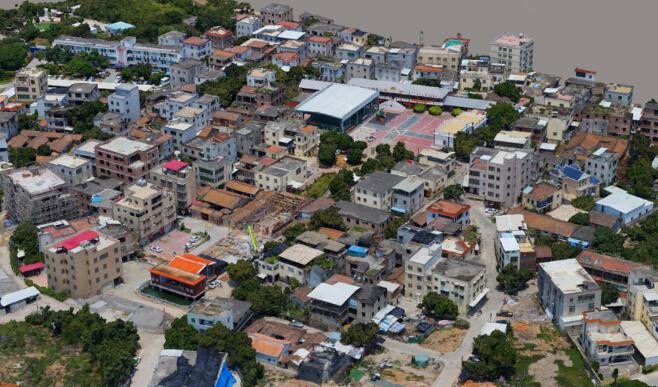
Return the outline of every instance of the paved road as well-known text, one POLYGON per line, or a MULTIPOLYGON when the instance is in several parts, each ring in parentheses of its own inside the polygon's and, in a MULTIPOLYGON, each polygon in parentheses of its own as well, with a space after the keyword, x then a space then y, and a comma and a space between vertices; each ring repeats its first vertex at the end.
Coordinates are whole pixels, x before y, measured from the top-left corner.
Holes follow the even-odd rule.
POLYGON ((485 215, 482 202, 474 201, 468 201, 472 208, 470 214, 472 223, 478 225, 481 236, 480 257, 481 262, 487 266, 487 281, 489 290, 488 299, 481 309, 481 316, 468 318, 470 327, 457 351, 444 354, 440 359, 444 365, 444 369, 432 385, 442 387, 456 385, 461 371, 462 360, 468 358, 472 352, 473 339, 478 336, 486 322, 490 322, 500 308, 505 298, 504 294, 496 290, 496 276, 497 272, 494 245, 496 234, 495 224, 485 215))
POLYGON ((191 229, 192 233, 201 232, 207 232, 211 236, 209 240, 192 249, 191 254, 201 254, 221 240, 227 237, 229 233, 229 228, 219 226, 198 218, 186 217, 183 221, 184 224, 191 229))
POLYGON ((164 347, 165 340, 163 334, 155 334, 140 330, 138 331, 140 338, 139 343, 141 347, 137 355, 141 357, 140 363, 136 366, 136 371, 132 379, 131 386, 138 387, 147 386, 154 372, 158 362, 160 353, 164 347))
POLYGON ((444 359, 444 354, 440 352, 437 352, 427 348, 422 347, 417 344, 411 344, 396 340, 385 337, 382 346, 387 349, 394 352, 412 355, 419 355, 423 354, 440 359, 444 359))

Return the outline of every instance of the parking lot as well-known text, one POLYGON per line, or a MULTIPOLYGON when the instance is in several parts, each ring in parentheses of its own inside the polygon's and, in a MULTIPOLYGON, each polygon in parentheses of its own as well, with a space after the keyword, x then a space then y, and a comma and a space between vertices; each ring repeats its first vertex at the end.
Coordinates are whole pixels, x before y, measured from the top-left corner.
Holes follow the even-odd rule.
MULTIPOLYGON (((175 257, 178 254, 186 252, 186 248, 185 245, 190 242, 190 238, 194 238, 194 234, 178 230, 174 230, 155 241, 147 245, 145 251, 147 255, 153 256, 162 261, 169 261, 175 257)), ((193 244, 189 250, 192 250, 204 241, 201 239, 193 244)))

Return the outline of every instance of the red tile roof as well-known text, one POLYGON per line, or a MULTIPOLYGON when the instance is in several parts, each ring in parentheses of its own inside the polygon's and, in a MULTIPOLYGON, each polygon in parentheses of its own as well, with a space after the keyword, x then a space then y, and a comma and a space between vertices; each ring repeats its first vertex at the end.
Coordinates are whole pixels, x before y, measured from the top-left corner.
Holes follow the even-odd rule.
POLYGON ((632 269, 643 266, 639 263, 630 261, 620 258, 599 253, 589 250, 583 250, 576 258, 580 264, 586 267, 593 267, 606 272, 619 273, 627 275, 632 269))
POLYGON ((309 42, 320 43, 326 44, 331 42, 332 40, 331 38, 322 36, 311 36, 308 40, 309 42))
POLYGON ((164 168, 177 172, 184 168, 188 166, 188 164, 182 161, 173 159, 169 161, 163 165, 164 168))
POLYGON ((18 270, 22 273, 30 272, 30 271, 42 269, 46 266, 43 262, 38 262, 34 263, 25 265, 20 265, 18 270))
POLYGON ((535 185, 532 190, 530 194, 530 198, 536 201, 540 201, 546 199, 554 194, 558 189, 558 188, 552 185, 547 183, 542 182, 535 185))
POLYGON ((200 46, 204 45, 208 43, 208 40, 206 39, 195 36, 191 36, 182 41, 185 44, 200 46))
POLYGON ((428 207, 427 210, 428 211, 449 216, 454 217, 462 213, 466 212, 470 209, 470 205, 461 204, 459 203, 443 199, 439 199, 428 207))
POLYGON ((80 246, 81 243, 87 241, 98 238, 99 234, 96 232, 91 230, 87 230, 80 233, 76 235, 57 244, 57 248, 63 248, 67 250, 71 250, 75 248, 80 246))

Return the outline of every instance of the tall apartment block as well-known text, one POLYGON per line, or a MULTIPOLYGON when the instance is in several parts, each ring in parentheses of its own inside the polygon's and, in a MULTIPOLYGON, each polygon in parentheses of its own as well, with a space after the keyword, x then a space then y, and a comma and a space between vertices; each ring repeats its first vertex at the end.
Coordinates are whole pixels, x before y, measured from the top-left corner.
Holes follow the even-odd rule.
POLYGON ((16 222, 30 221, 35 224, 41 224, 63 219, 67 220, 77 217, 79 213, 77 202, 74 196, 69 192, 67 183, 55 173, 48 169, 36 167, 28 169, 20 169, 3 176, 4 206, 9 214, 9 218, 16 222))
POLYGON ((96 146, 95 150, 96 158, 96 169, 98 177, 107 177, 119 179, 125 182, 132 183, 146 176, 150 170, 156 166, 159 161, 159 153, 157 145, 143 142, 122 137, 116 137, 103 144, 96 146))
POLYGON ((177 160, 171 160, 151 170, 147 178, 151 182, 162 187, 170 190, 175 193, 176 199, 176 209, 179 214, 186 214, 190 206, 195 199, 197 184, 196 175, 193 169, 187 163, 177 160))
POLYGON ((260 16, 262 20, 263 24, 275 24, 281 21, 293 21, 293 8, 287 5, 275 3, 272 3, 260 9, 260 16))
POLYGON ((119 241, 115 239, 91 230, 87 230, 79 233, 63 241, 48 246, 45 250, 45 262, 47 270, 48 286, 55 291, 64 292, 75 298, 85 298, 100 294, 105 290, 111 288, 120 281, 122 274, 121 254, 119 252, 119 241))
POLYGON ((141 114, 140 109, 140 105, 139 90, 136 84, 121 84, 116 87, 115 92, 108 96, 108 111, 120 114, 122 119, 126 121, 133 121, 140 117, 141 114))
POLYGON ((17 98, 18 101, 34 101, 40 96, 46 93, 47 89, 47 75, 45 71, 40 69, 30 69, 27 68, 17 71, 14 84, 17 98))
POLYGON ((135 184, 125 189, 124 198, 118 201, 113 204, 113 215, 114 219, 118 220, 126 227, 137 233, 140 244, 145 244, 159 236, 168 232, 174 227, 176 219, 176 205, 175 196, 172 191, 163 188, 149 183, 144 180, 140 180, 135 184))
POLYGON ((506 32, 496 37, 491 43, 490 48, 491 63, 496 63, 503 64, 508 71, 515 72, 529 72, 533 68, 534 48, 534 40, 526 36, 522 33, 517 34, 506 32))
POLYGON ((467 191, 484 199, 486 204, 490 206, 508 208, 517 203, 521 197, 523 189, 531 183, 536 172, 536 166, 532 153, 524 151, 510 151, 480 147, 477 147, 470 156, 470 165, 467 191))

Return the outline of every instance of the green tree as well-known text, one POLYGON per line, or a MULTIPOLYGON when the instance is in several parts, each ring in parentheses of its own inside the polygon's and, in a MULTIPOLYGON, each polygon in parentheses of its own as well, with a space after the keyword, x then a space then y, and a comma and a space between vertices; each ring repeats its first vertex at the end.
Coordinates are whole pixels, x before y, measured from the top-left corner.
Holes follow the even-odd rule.
POLYGON ((28 48, 20 39, 14 37, 11 37, 0 40, 0 70, 13 71, 20 69, 25 63, 27 58, 28 48))
POLYGON ((658 176, 658 174, 651 164, 651 160, 645 159, 639 159, 630 164, 626 173, 627 183, 629 186, 629 193, 650 200, 654 200, 656 195, 653 189, 653 182, 658 176))
POLYGON ((97 101, 95 102, 85 102, 66 111, 65 116, 68 121, 74 129, 76 133, 84 134, 84 133, 93 129, 93 119, 98 113, 107 111, 107 105, 101 102, 97 101))
POLYGON ((616 302, 619 297, 619 292, 615 286, 610 284, 606 282, 599 282, 599 285, 602 291, 601 300, 601 305, 607 305, 616 302))
POLYGON ((36 154, 40 156, 49 156, 52 154, 52 150, 50 148, 48 144, 43 144, 39 146, 36 151, 36 154))
POLYGON ((329 190, 331 194, 332 199, 336 201, 350 201, 351 199, 350 187, 354 184, 353 175, 351 171, 345 169, 341 169, 332 180, 329 185, 329 190))
POLYGON ((184 350, 196 350, 199 345, 199 334, 192 326, 187 323, 187 317, 183 316, 173 320, 169 329, 165 330, 164 334, 165 338, 164 348, 172 348, 184 350))
POLYGON ((512 264, 508 264, 500 271, 496 278, 497 281, 503 290, 507 292, 520 289, 532 278, 532 274, 526 269, 518 269, 512 264))
POLYGON ((589 219, 589 214, 585 213, 577 213, 570 217, 568 221, 575 224, 582 225, 586 225, 586 226, 590 224, 589 219))
POLYGON ((263 285, 256 277, 239 283, 233 292, 231 296, 239 300, 246 301, 252 304, 252 309, 256 313, 273 316, 277 316, 281 314, 284 308, 286 298, 281 288, 277 286, 269 286, 263 285))
POLYGON ((361 149, 355 148, 350 148, 347 152, 347 160, 348 164, 353 165, 358 165, 362 163, 363 154, 361 149))
POLYGON ((341 334, 341 343, 347 345, 352 345, 358 347, 366 347, 373 343, 374 340, 378 333, 379 329, 377 325, 371 322, 367 323, 359 323, 352 323, 347 330, 341 334))
POLYGON ((508 98, 514 102, 518 102, 521 96, 519 89, 512 83, 508 81, 504 81, 494 86, 494 92, 499 96, 508 98))
POLYGON ((381 170, 382 170, 382 166, 381 165, 377 160, 372 158, 368 158, 361 166, 358 173, 361 177, 362 176, 368 175, 376 171, 381 170))
POLYGON ((517 353, 510 340, 506 335, 499 331, 495 331, 489 335, 482 335, 474 338, 473 353, 479 357, 479 361, 472 361, 470 360, 463 362, 463 370, 468 377, 480 381, 484 380, 493 381, 497 381, 500 377, 509 378, 514 375, 517 358, 517 353))
POLYGON ((416 104, 414 105, 413 106, 413 111, 416 113, 421 113, 425 112, 426 108, 427 107, 423 104, 416 104))
POLYGON ((463 111, 459 108, 453 108, 451 112, 452 116, 455 117, 459 116, 463 111))
POLYGON ((229 264, 227 268, 227 271, 231 280, 239 284, 248 280, 256 277, 256 271, 252 263, 246 260, 239 260, 235 263, 229 264))
POLYGON ((230 106, 239 91, 246 82, 247 69, 245 67, 232 64, 227 67, 224 71, 226 76, 218 80, 210 81, 205 82, 198 87, 198 92, 201 94, 209 94, 218 96, 223 107, 224 106, 230 106))
POLYGON ((292 226, 288 227, 283 233, 283 236, 286 238, 286 242, 289 244, 293 243, 299 235, 300 235, 306 231, 306 226, 302 223, 297 223, 292 226))
POLYGON ((32 148, 27 147, 23 148, 15 148, 9 147, 8 152, 9 162, 13 164, 17 168, 23 167, 31 164, 35 162, 36 158, 36 151, 32 148))
POLYGON ((555 242, 550 246, 552 251, 553 259, 556 260, 560 260, 574 258, 579 254, 581 250, 579 247, 573 246, 567 243, 563 242, 555 242))
POLYGON ((430 115, 437 116, 441 114, 442 112, 442 111, 441 107, 437 106, 432 106, 428 108, 428 112, 430 115))
POLYGON ((413 159, 415 154, 411 151, 406 149, 405 143, 401 142, 397 142, 393 150, 392 155, 393 159, 397 162, 407 160, 413 159))
POLYGON ((421 307, 426 315, 431 315, 438 319, 446 319, 455 320, 458 314, 458 307, 453 301, 446 297, 433 292, 429 292, 424 297, 419 307, 421 307))
POLYGON ((330 207, 330 208, 318 210, 312 216, 309 225, 311 230, 316 230, 322 227, 326 227, 341 230, 343 231, 347 229, 344 224, 341 216, 338 209, 334 207, 330 207))
POLYGON ((517 121, 521 114, 511 105, 512 104, 499 102, 487 109, 487 118, 488 126, 493 130, 485 140, 492 141, 499 130, 511 130, 513 123, 517 121))
POLYGON ((443 197, 446 199, 453 200, 460 199, 464 193, 464 191, 461 185, 459 184, 454 184, 445 188, 443 192, 443 197))
POLYGON ((572 200, 571 203, 573 206, 577 208, 588 212, 592 210, 595 206, 595 202, 593 197, 589 196, 581 196, 572 200))
POLYGON ((623 235, 616 233, 611 229, 606 227, 600 227, 595 229, 594 240, 594 245, 597 250, 602 253, 620 256, 624 250, 624 241, 625 239, 623 235))
POLYGON ((335 165, 336 153, 337 148, 335 144, 322 143, 319 147, 318 155, 318 159, 321 165, 328 167, 335 165))
POLYGON ((404 216, 402 217, 398 217, 394 219, 388 223, 384 230, 384 237, 387 239, 397 239, 397 234, 399 227, 400 227, 408 222, 408 216, 404 216))

